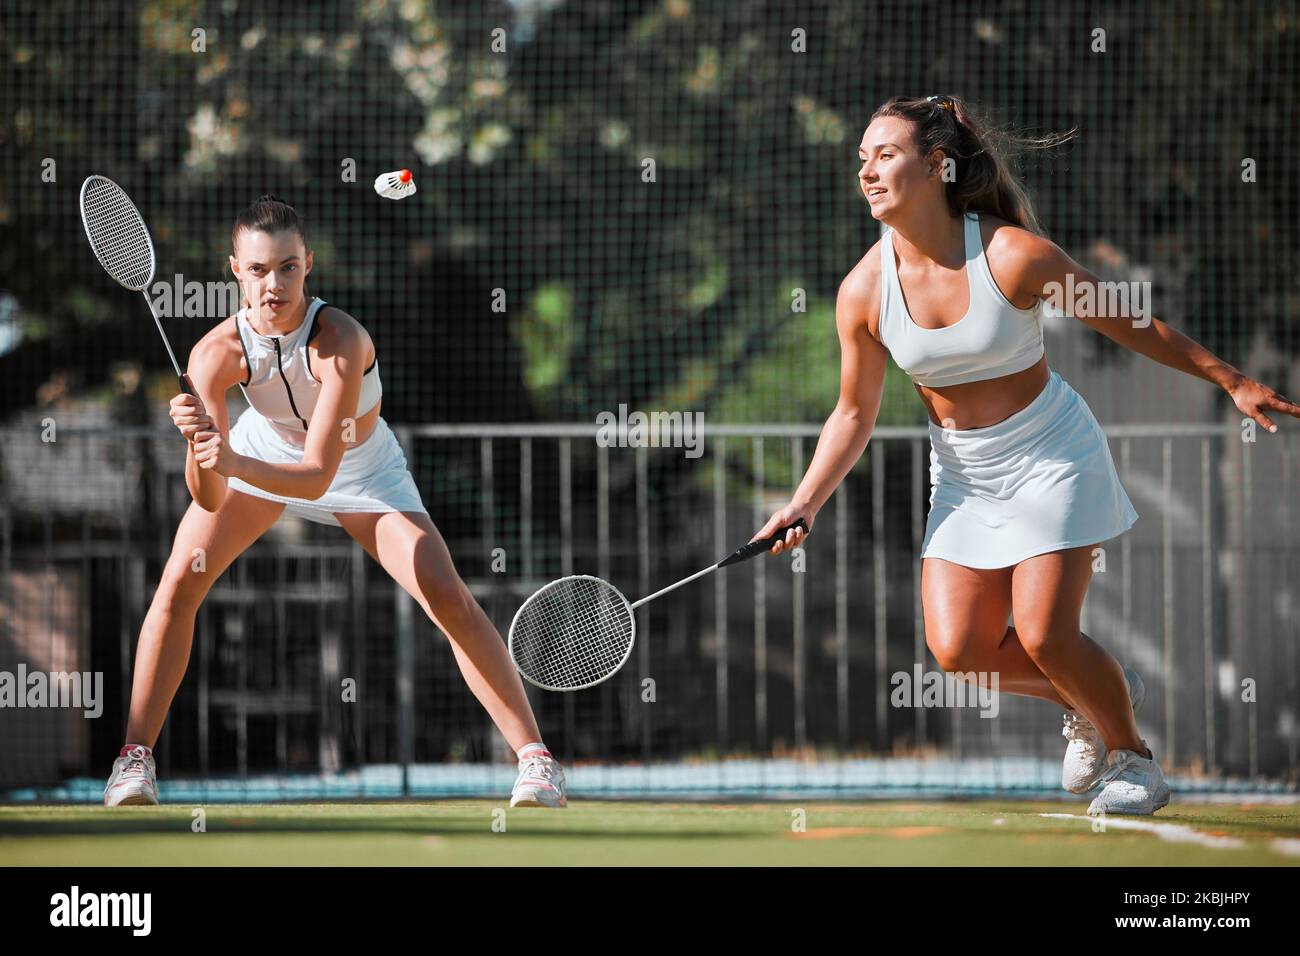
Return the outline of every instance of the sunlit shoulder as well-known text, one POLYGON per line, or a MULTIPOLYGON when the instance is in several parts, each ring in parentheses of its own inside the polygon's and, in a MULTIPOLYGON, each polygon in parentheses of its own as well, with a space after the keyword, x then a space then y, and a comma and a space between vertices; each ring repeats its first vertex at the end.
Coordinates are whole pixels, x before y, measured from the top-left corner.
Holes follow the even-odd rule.
POLYGON ((223 389, 229 388, 244 380, 247 370, 243 362, 243 353, 236 334, 235 319, 233 314, 208 330, 192 348, 185 367, 192 381, 197 381, 201 378, 223 389))
POLYGON ((853 267, 841 282, 837 296, 837 324, 864 322, 873 333, 878 320, 880 301, 880 253, 882 240, 877 240, 853 267))
POLYGON ((326 305, 317 313, 316 321, 320 330, 313 336, 311 344, 316 354, 313 358, 313 369, 321 373, 334 369, 340 374, 346 374, 354 364, 362 374, 374 360, 374 348, 369 334, 359 321, 338 307, 326 305))
POLYGON ((1054 273, 1067 261, 1062 251, 1052 240, 992 214, 982 213, 980 217, 985 245, 986 260, 997 284, 1007 298, 1018 308, 1028 308, 1041 295, 1046 277, 1054 273))

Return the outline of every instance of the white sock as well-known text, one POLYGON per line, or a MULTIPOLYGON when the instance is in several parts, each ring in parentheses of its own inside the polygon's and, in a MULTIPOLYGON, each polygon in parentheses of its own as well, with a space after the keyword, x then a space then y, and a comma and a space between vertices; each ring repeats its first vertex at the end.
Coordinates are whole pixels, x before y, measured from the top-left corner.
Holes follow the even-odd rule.
POLYGON ((550 752, 542 742, 534 742, 523 745, 516 753, 518 759, 522 761, 527 757, 531 755, 537 754, 545 756, 551 756, 550 752))

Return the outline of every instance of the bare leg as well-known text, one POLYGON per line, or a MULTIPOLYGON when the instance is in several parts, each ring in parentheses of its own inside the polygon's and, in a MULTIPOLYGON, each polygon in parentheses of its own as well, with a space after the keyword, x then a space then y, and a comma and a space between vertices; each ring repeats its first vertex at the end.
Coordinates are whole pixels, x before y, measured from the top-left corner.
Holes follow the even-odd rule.
POLYGON ((126 743, 154 747, 190 659, 196 612, 213 584, 235 558, 271 526, 286 507, 282 504, 231 490, 217 512, 208 512, 192 502, 179 524, 170 555, 144 621, 137 643, 126 743))
POLYGON ((997 673, 999 691, 1050 700, 1065 709, 1072 706, 1026 653, 1013 628, 1006 624, 1012 602, 1011 587, 1012 569, 975 569, 937 558, 924 558, 922 574, 922 596, 927 643, 944 671, 976 671, 997 673))
POLYGON ((341 524, 420 605, 448 638, 464 679, 513 749, 542 739, 519 675, 511 662, 505 642, 457 573, 444 541, 428 515, 417 512, 393 512, 389 513, 336 513, 341 524))
POLYGON ((1017 564, 1012 575, 1012 596, 1018 641, 1024 652, 1057 689, 1063 700, 1077 701, 1075 709, 1094 724, 1109 750, 1125 749, 1147 755, 1136 724, 1122 667, 1106 650, 1079 631, 1080 610, 1092 573, 1092 545, 1039 555, 1017 564))
POLYGON ((1051 701, 1065 709, 1076 709, 1066 696, 1053 683, 1025 651, 1014 626, 1008 626, 1002 639, 989 655, 978 657, 976 670, 998 672, 999 691, 1051 701))

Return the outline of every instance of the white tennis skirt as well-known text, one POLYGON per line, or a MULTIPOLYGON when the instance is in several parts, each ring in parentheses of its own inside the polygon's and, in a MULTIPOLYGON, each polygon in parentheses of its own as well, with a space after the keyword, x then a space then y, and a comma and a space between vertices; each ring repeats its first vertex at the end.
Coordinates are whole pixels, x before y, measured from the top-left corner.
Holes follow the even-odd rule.
MULTIPOLYGON (((408 467, 403 448, 381 415, 372 433, 363 443, 345 450, 335 476, 326 493, 316 500, 276 495, 234 477, 228 479, 228 487, 255 496, 284 503, 288 512, 318 523, 340 526, 334 512, 427 512, 408 467)), ((229 434, 230 446, 235 452, 273 464, 300 463, 305 450, 290 443, 277 433, 267 419, 250 406, 239 417, 229 434)))
POLYGON ((930 422, 930 505, 921 557, 937 557, 969 567, 986 569, 1007 567, 1038 554, 1105 541, 1129 529, 1139 517, 1119 480, 1104 432, 1081 396, 1053 370, 1044 389, 1029 405, 997 424, 980 428, 948 431, 930 422))

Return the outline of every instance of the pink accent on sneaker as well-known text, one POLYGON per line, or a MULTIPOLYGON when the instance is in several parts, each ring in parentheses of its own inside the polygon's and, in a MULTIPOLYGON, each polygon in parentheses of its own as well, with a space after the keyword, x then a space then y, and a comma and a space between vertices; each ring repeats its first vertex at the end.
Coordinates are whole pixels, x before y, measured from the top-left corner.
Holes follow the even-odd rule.
POLYGON ((146 756, 152 756, 152 749, 146 746, 137 744, 125 744, 119 752, 119 757, 127 757, 137 746, 144 750, 146 756))

